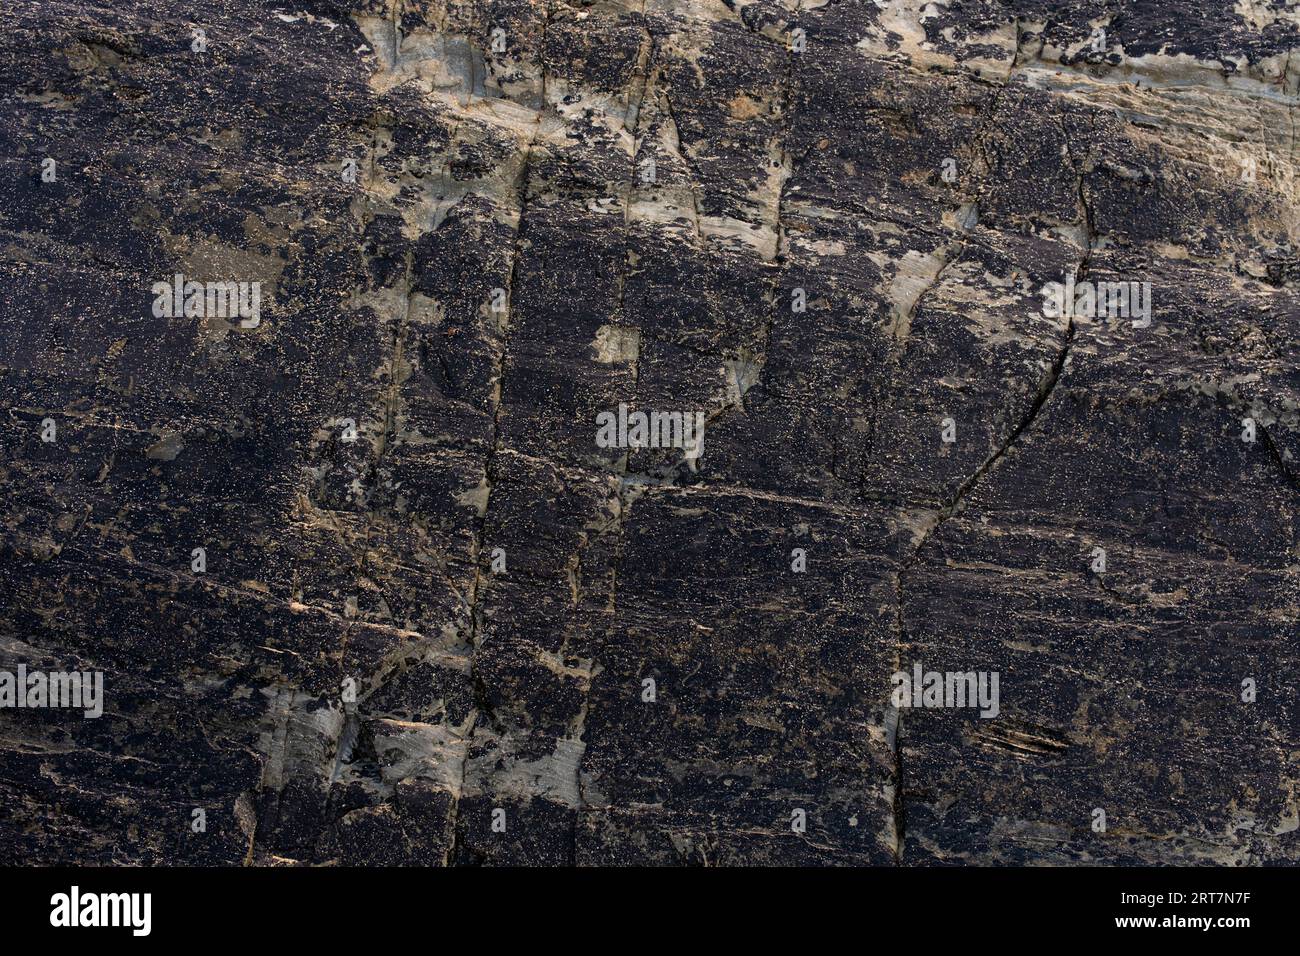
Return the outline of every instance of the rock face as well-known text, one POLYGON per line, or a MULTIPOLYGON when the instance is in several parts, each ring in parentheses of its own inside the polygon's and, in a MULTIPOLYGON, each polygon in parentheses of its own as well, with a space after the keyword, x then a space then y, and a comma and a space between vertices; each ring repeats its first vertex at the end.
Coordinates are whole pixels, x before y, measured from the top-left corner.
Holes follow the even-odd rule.
POLYGON ((1298 862, 1300 499, 1300 201, 1295 140, 1300 12, 1278 0, 968 0, 930 3, 746 0, 221 0, 17 0, 0 35, 0 200, 1 670, 103 673, 102 717, 48 705, 0 709, 0 857, 17 862, 200 864, 932 864, 1298 862), (988 699, 901 697, 897 673, 969 673, 988 699))

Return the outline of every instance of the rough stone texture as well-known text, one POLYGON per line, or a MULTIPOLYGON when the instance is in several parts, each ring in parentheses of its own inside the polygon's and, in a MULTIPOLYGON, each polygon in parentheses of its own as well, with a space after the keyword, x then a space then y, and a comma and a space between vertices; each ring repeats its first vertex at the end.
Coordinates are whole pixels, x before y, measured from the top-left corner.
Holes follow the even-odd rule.
POLYGON ((106 714, 0 710, 0 858, 24 862, 261 864, 929 864, 1298 862, 1300 318, 1295 120, 1300 12, 1279 0, 964 0, 947 3, 703 0, 306 0, 285 6, 256 0, 12 0, 0 31, 0 493, 0 666, 105 672, 106 714), (928 669, 1000 672, 1001 714, 890 707, 891 673, 919 661, 928 669), (180 271, 193 279, 263 281, 263 322, 153 317, 151 285, 180 271), (1068 276, 1152 283, 1152 324, 1043 316, 1040 288, 1068 276), (619 406, 707 413, 705 451, 598 448, 595 417, 619 406), (206 548, 207 572, 191 572, 192 548, 206 548))

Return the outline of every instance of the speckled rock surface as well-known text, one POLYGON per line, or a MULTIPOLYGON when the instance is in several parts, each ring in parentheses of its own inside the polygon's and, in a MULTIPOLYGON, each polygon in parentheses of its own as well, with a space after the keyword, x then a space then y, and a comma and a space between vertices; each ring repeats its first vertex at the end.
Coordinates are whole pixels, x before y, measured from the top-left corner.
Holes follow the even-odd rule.
POLYGON ((15 862, 265 865, 1280 863, 1300 862, 1300 461, 1300 199, 1295 146, 1300 11, 1277 0, 856 2, 745 0, 221 0, 14 0, 0 29, 0 670, 103 672, 103 716, 50 708, 0 708, 0 856, 15 862), (893 675, 914 668, 999 675, 999 711, 896 706, 893 675), (702 447, 630 447, 598 442, 598 416, 621 409, 700 414, 702 447), (157 314, 155 282, 260 282, 260 314, 157 314), (1149 282, 1147 315, 1048 314, 1045 285, 1149 282))

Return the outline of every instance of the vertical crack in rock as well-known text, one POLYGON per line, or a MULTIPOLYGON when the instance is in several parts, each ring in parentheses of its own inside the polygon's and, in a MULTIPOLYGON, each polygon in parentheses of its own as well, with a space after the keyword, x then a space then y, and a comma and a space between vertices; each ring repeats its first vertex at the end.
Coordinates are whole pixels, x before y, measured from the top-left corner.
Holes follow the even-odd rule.
MULTIPOLYGON (((773 268, 769 297, 769 308, 762 334, 762 352, 756 361, 757 367, 755 385, 760 384, 771 346, 771 338, 781 293, 781 273, 785 255, 785 234, 782 216, 786 189, 793 178, 794 166, 788 147, 794 125, 793 94, 795 53, 787 46, 785 53, 786 65, 780 100, 780 112, 783 128, 777 150, 779 167, 782 171, 781 180, 777 187, 774 213, 775 247, 773 255, 766 260, 773 268)), ((799 0, 795 12, 803 3, 799 0)))
MULTIPOLYGON (((505 290, 506 318, 501 331, 500 355, 495 369, 496 401, 492 411, 492 435, 484 470, 486 491, 473 541, 472 554, 474 569, 468 613, 470 631, 469 677, 478 710, 495 723, 495 717, 487 702, 475 665, 481 627, 479 603, 482 569, 481 552, 493 490, 497 481, 496 460, 501 448, 500 418, 504 401, 504 389, 510 330, 514 324, 516 272, 522 254, 533 156, 548 106, 546 57, 548 29, 555 9, 551 0, 545 0, 538 50, 538 64, 540 92, 535 127, 526 147, 520 168, 518 195, 518 214, 505 290)), ((468 728, 465 757, 461 765, 461 781, 452 812, 452 838, 447 859, 457 860, 461 830, 460 807, 464 794, 474 733, 478 725, 477 720, 468 728)))
MULTIPOLYGON (((401 383, 401 370, 406 334, 411 312, 411 301, 415 287, 413 271, 414 255, 409 248, 405 254, 405 266, 403 284, 399 293, 401 304, 400 315, 395 323, 392 345, 392 354, 387 375, 388 381, 382 405, 380 420, 380 430, 377 439, 374 459, 370 471, 370 493, 367 499, 372 499, 385 453, 396 440, 397 412, 400 405, 401 383)), ((362 568, 365 569, 365 558, 363 554, 362 568)))
MULTIPOLYGON (((908 337, 913 319, 927 293, 938 287, 950 265, 960 260, 969 240, 969 232, 977 225, 980 203, 989 186, 995 165, 988 153, 987 140, 996 121, 998 108, 1018 66, 1022 34, 1021 19, 1016 17, 1013 23, 1013 39, 1011 56, 1005 73, 993 94, 975 138, 975 150, 982 157, 984 167, 971 204, 972 212, 969 218, 963 214, 965 203, 958 206, 955 217, 962 232, 954 252, 951 245, 945 246, 941 261, 932 278, 917 294, 893 330, 893 336, 901 345, 908 337)), ((907 631, 903 577, 917 561, 925 544, 944 522, 957 512, 967 494, 1033 420, 1055 386, 1074 332, 1072 322, 1067 326, 1061 351, 1051 365, 1033 407, 997 450, 971 475, 959 485, 952 499, 928 520, 921 536, 894 574, 897 627, 894 667, 896 672, 902 669, 902 652, 907 640, 907 631)), ((902 865, 906 838, 906 814, 902 711, 891 706, 886 711, 887 733, 895 759, 895 781, 893 797, 895 863, 902 865)), ((1082 181, 1078 186, 1082 200, 1082 181)))
POLYGON ((693 222, 696 241, 702 242, 701 223, 701 213, 699 201, 700 178, 691 159, 682 144, 680 127, 675 114, 671 98, 666 88, 659 88, 657 83, 651 83, 664 107, 664 115, 669 119, 673 133, 673 145, 678 156, 683 162, 691 178, 689 189, 692 202, 693 222))
POLYGON ((1014 20, 1014 38, 1011 58, 1006 72, 992 95, 980 128, 974 138, 976 151, 983 159, 984 169, 971 202, 959 204, 952 214, 961 235, 938 250, 936 267, 928 280, 896 317, 892 332, 894 339, 902 346, 908 338, 913 320, 925 296, 940 284, 950 266, 960 260, 967 246, 970 233, 978 223, 980 202, 989 184, 994 167, 987 150, 987 139, 1005 90, 1011 82, 1019 61, 1019 51, 1022 35, 1020 18, 1014 20))

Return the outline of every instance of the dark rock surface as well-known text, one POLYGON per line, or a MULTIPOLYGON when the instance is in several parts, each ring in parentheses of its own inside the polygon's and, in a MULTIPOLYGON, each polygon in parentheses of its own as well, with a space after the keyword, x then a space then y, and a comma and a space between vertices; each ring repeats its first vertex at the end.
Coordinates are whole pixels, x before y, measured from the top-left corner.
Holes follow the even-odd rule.
POLYGON ((1300 263, 1295 126, 1300 14, 1278 0, 964 0, 941 3, 745 0, 220 0, 14 0, 0 29, 0 494, 0 670, 103 671, 104 711, 0 709, 0 857, 15 862, 199 864, 751 864, 1294 863, 1300 860, 1300 523, 1300 263), (892 673, 924 669, 1000 674, 1000 713, 891 706, 892 673), (600 447, 596 416, 620 408, 704 413, 703 450, 600 447), (156 316, 152 286, 179 273, 192 280, 261 282, 260 322, 219 315, 156 316), (1067 280, 1151 283, 1150 320, 1044 315, 1042 287, 1067 280))

